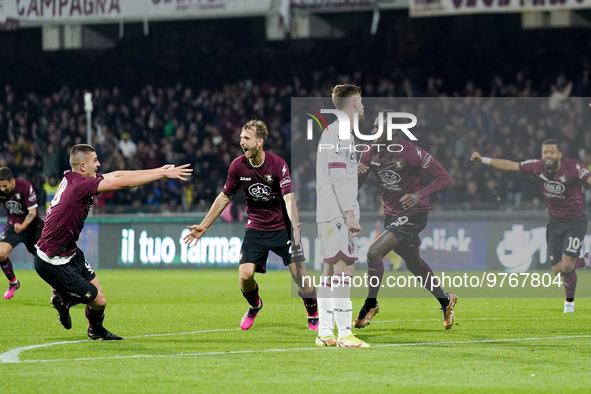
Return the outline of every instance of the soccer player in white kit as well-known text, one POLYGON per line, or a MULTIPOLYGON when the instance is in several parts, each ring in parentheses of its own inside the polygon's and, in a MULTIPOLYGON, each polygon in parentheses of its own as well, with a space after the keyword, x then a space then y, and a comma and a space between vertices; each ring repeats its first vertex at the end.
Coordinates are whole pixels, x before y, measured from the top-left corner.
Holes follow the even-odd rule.
MULTIPOLYGON (((350 299, 350 284, 358 254, 357 239, 362 229, 359 223, 359 205, 357 199, 358 188, 357 171, 357 158, 353 148, 354 138, 349 127, 349 139, 339 139, 339 121, 337 120, 324 130, 318 146, 316 171, 317 193, 317 210, 316 219, 324 257, 324 273, 318 293, 319 330, 315 345, 322 346, 355 347, 369 347, 369 345, 352 334, 352 303, 350 299), (336 336, 334 331, 335 322, 337 327, 336 336)), ((332 99, 336 109, 342 111, 348 116, 350 125, 354 125, 355 113, 359 121, 364 119, 364 107, 362 103, 360 86, 346 84, 333 87, 332 99)))

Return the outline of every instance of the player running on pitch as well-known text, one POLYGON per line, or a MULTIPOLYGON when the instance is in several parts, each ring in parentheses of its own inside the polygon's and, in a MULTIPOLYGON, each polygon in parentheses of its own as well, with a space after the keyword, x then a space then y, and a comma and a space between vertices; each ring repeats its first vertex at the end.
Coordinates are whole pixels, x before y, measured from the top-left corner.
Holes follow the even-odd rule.
POLYGON ((241 321, 240 327, 244 330, 249 330, 264 304, 259 296, 259 287, 254 277, 256 272, 265 274, 269 251, 273 251, 283 259, 284 265, 289 267, 293 279, 299 288, 298 293, 303 300, 308 316, 308 326, 310 330, 318 330, 318 319, 316 293, 313 286, 303 286, 302 277, 307 276, 303 251, 300 241, 300 223, 289 170, 285 160, 274 154, 263 150, 263 146, 269 136, 265 123, 259 120, 251 120, 241 129, 240 144, 245 154, 232 161, 224 189, 218 196, 201 224, 189 226, 191 232, 184 237, 184 242, 189 245, 197 243, 230 202, 232 196, 242 188, 245 192, 248 217, 240 256, 239 269, 240 289, 250 306, 241 321))
POLYGON ((481 163, 503 171, 519 172, 529 175, 538 181, 543 191, 547 210, 550 216, 550 221, 547 227, 546 235, 548 255, 554 274, 563 276, 565 294, 564 313, 575 313, 574 301, 577 279, 576 269, 590 266, 591 256, 588 252, 582 258, 578 258, 587 230, 587 221, 582 196, 582 182, 591 185, 591 174, 583 163, 578 160, 563 156, 557 140, 553 139, 547 139, 542 144, 542 159, 533 159, 520 162, 495 158, 483 157, 477 152, 472 153, 470 160, 474 162, 481 163))
POLYGON ((393 133, 392 140, 388 142, 385 124, 387 113, 393 111, 388 109, 382 118, 378 117, 374 122, 373 134, 377 134, 382 122, 382 133, 374 142, 368 151, 362 153, 359 166, 359 188, 372 170, 381 183, 384 206, 386 231, 370 245, 367 256, 369 284, 368 296, 354 323, 355 328, 362 328, 370 324, 371 318, 380 311, 377 297, 384 272, 382 259, 392 250, 401 256, 410 272, 416 276, 421 277, 423 284, 440 303, 444 318, 443 323, 445 329, 451 329, 454 321, 454 308, 458 298, 453 292, 446 293, 433 278, 433 271, 420 255, 421 242, 419 234, 426 226, 430 209, 428 196, 443 189, 451 183, 451 176, 427 151, 407 141, 400 139, 398 129, 393 133), (433 177, 433 182, 426 186, 423 180, 423 173, 433 177), (391 152, 385 145, 399 144, 391 152))
POLYGON ((9 281, 9 287, 4 295, 4 299, 11 299, 15 291, 20 288, 20 283, 16 277, 9 254, 19 243, 23 243, 31 254, 36 255, 35 244, 40 237, 44 222, 37 214, 38 204, 36 194, 30 182, 22 178, 14 178, 11 170, 7 167, 0 167, 0 204, 5 206, 7 218, 7 224, 3 232, 0 236, 0 266, 9 281))

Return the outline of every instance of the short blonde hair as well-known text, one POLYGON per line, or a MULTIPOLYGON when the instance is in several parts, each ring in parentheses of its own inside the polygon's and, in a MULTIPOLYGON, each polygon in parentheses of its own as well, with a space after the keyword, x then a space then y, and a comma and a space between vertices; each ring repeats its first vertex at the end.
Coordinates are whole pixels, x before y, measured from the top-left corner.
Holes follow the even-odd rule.
POLYGON ((265 143, 268 137, 268 130, 266 125, 263 121, 254 119, 252 120, 251 120, 242 127, 242 131, 253 128, 255 128, 255 134, 257 138, 262 138, 265 143))
POLYGON ((77 144, 72 147, 70 151, 70 164, 73 169, 83 162, 81 155, 85 155, 92 152, 95 152, 95 150, 92 146, 85 144, 77 144))
POLYGON ((341 85, 337 85, 333 88, 332 93, 332 100, 334 104, 336 109, 342 110, 349 101, 345 99, 357 94, 361 95, 361 90, 360 86, 348 84, 343 84, 341 85))

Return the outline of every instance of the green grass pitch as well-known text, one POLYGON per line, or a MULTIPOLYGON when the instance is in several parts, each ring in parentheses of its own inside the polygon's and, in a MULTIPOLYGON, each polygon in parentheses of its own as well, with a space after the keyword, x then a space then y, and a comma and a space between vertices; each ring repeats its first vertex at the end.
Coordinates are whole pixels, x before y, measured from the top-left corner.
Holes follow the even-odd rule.
MULTIPOLYGON (((72 309, 73 328, 68 332, 59 325, 56 311, 49 306, 50 288, 32 271, 16 272, 22 284, 12 300, 0 300, 0 393, 45 393, 88 392, 111 393, 164 392, 510 392, 587 392, 591 386, 591 299, 576 299, 576 314, 562 314, 563 299, 505 299, 461 298, 456 308, 456 325, 449 331, 444 330, 437 302, 433 298, 400 299, 380 299, 381 310, 367 329, 353 331, 373 347, 366 349, 317 348, 314 344, 315 333, 307 330, 305 309, 300 299, 291 298, 289 272, 284 270, 257 276, 265 305, 250 331, 241 331, 238 324, 248 305, 239 293, 237 270, 98 270, 98 274, 108 300, 105 327, 126 339, 117 343, 87 340, 83 305, 72 309)), ((579 271, 579 288, 591 286, 591 272, 579 271)), ((354 316, 363 300, 354 299, 354 316)))

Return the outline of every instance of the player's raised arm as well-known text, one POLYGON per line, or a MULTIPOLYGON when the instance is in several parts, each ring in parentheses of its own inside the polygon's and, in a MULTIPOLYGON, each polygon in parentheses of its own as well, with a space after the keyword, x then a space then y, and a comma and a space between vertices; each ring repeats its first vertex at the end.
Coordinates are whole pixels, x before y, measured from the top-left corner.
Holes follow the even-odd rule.
POLYGON ((183 240, 186 244, 190 245, 194 243, 196 245, 199 239, 205 234, 207 230, 215 221, 221 214, 227 206, 231 200, 231 196, 226 195, 223 191, 217 197, 214 202, 206 216, 200 224, 193 225, 188 227, 192 231, 184 237, 183 240))
POLYGON ((189 168, 190 164, 186 164, 177 167, 165 166, 156 169, 148 170, 143 170, 129 171, 129 173, 123 176, 117 177, 110 176, 108 179, 104 179, 99 184, 97 191, 98 193, 113 190, 117 190, 136 187, 161 179, 165 178, 185 180, 190 176, 193 170, 189 168))
MULTIPOLYGON (((103 174, 104 179, 113 179, 122 177, 128 175, 133 174, 137 171, 135 170, 117 170, 109 173, 103 174)), ((161 167, 152 169, 144 170, 147 171, 155 171, 164 170, 175 167, 175 165, 171 164, 166 164, 161 167)))
POLYGON ((514 161, 503 159, 483 157, 477 152, 473 152, 470 158, 470 161, 484 164, 500 170, 514 172, 519 172, 519 163, 514 161))

